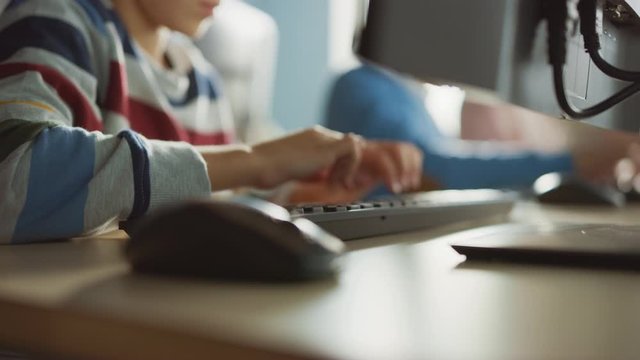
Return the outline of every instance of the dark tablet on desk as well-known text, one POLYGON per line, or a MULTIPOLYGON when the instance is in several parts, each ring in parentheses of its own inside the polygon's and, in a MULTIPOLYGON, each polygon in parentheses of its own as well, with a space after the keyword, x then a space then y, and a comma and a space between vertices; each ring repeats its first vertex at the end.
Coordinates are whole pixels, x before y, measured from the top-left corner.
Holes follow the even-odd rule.
POLYGON ((572 266, 587 266, 613 268, 623 268, 640 270, 640 226, 611 225, 595 224, 546 224, 534 225, 518 224, 497 225, 487 231, 481 232, 475 237, 472 232, 466 234, 472 236, 459 240, 455 240, 450 244, 458 253, 466 255, 468 260, 493 260, 517 262, 550 264, 572 266))

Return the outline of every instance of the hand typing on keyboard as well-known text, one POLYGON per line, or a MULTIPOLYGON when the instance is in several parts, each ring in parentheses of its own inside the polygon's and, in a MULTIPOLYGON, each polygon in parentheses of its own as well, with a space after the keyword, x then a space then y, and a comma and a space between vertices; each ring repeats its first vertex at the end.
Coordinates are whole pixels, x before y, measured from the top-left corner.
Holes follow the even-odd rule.
POLYGON ((411 144, 405 143, 382 141, 364 141, 362 147, 358 164, 353 170, 353 176, 343 182, 336 179, 346 179, 341 173, 331 173, 331 169, 327 169, 296 184, 288 199, 288 203, 320 202, 327 203, 349 203, 361 199, 382 183, 390 190, 395 193, 419 190, 425 178, 422 174, 422 153, 411 144))

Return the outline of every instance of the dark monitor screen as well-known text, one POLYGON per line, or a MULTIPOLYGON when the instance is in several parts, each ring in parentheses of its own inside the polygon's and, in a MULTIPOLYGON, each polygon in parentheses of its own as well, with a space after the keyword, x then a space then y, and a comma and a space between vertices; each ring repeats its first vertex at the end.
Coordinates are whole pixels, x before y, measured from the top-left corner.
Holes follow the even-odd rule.
MULTIPOLYGON (((547 59, 547 43, 546 28, 543 23, 542 0, 484 0, 480 1, 460 0, 370 0, 367 22, 357 50, 361 57, 426 81, 464 84, 489 90, 504 100, 555 116, 563 115, 554 96, 552 71, 547 59)), ((567 62, 565 68, 565 82, 569 99, 578 107, 587 107, 605 98, 625 85, 600 73, 583 49, 582 36, 577 32, 567 40, 567 62)), ((625 64, 639 58, 640 41, 634 33, 605 21, 603 26, 606 36, 602 36, 603 55, 612 62, 625 64)), ((640 109, 640 97, 636 95, 619 106, 593 118, 589 121, 603 126, 638 130, 637 114, 640 109)))

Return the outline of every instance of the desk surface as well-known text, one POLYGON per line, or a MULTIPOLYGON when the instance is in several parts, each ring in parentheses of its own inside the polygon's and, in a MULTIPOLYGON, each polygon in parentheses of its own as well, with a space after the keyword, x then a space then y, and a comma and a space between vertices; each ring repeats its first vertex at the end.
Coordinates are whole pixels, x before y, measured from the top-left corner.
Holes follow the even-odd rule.
MULTIPOLYGON (((350 242, 342 273, 334 280, 288 285, 241 284, 143 277, 131 274, 120 253, 123 241, 99 238, 62 243, 0 247, 0 343, 17 348, 26 346, 46 352, 83 357, 98 353, 107 358, 147 358, 184 358, 215 354, 307 358, 382 359, 546 359, 571 359, 636 358, 640 351, 637 335, 640 331, 640 273, 617 271, 483 263, 466 263, 446 243, 465 232, 443 236, 452 228, 448 228, 350 242)), ((561 221, 635 224, 640 217, 640 206, 621 209, 542 208, 534 204, 520 204, 512 215, 515 221, 561 221)))

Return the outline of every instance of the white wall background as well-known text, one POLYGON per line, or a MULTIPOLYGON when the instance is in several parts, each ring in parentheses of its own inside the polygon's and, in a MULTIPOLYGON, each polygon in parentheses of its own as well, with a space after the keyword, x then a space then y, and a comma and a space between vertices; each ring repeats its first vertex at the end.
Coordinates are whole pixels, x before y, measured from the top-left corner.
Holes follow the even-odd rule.
POLYGON ((274 118, 286 129, 290 130, 303 128, 322 122, 329 87, 337 74, 345 69, 351 61, 350 47, 357 0, 247 0, 247 2, 272 15, 279 26, 280 40, 274 98, 274 118))

